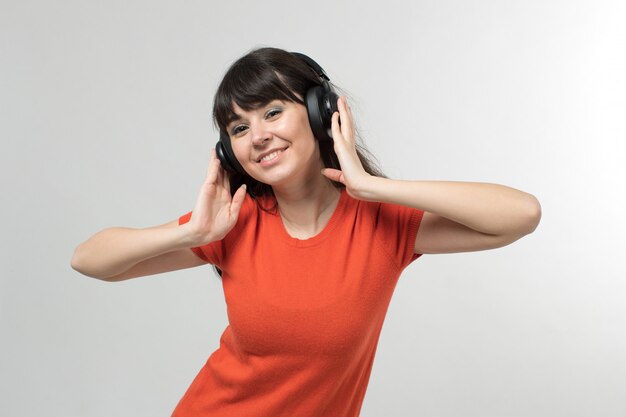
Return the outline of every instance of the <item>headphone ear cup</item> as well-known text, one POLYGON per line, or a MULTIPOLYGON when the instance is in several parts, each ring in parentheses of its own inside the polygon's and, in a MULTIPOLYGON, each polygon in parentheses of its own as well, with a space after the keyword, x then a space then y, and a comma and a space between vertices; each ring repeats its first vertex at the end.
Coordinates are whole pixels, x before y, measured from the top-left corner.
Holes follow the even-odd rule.
MULTIPOLYGON (((328 129, 330 133, 331 131, 332 119, 332 114, 339 111, 337 103, 339 99, 339 96, 332 90, 330 90, 327 95, 328 104, 327 105, 329 117, 329 122, 328 129)), ((332 138, 332 133, 331 136, 332 138)))
POLYGON ((220 138, 215 147, 216 155, 224 169, 230 172, 237 173, 245 174, 245 171, 236 158, 233 152, 229 136, 223 132, 220 132, 220 138))
POLYGON ((306 94, 305 102, 309 120, 314 136, 321 141, 332 141, 331 122, 333 112, 338 111, 337 106, 338 95, 332 91, 328 91, 322 86, 316 86, 309 89, 306 94))

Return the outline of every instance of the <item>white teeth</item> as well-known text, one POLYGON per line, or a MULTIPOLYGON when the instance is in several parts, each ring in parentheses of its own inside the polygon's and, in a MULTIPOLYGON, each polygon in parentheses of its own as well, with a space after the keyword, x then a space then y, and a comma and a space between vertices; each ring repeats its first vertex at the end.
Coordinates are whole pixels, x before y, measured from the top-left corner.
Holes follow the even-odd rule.
POLYGON ((260 161, 268 161, 274 159, 277 155, 281 153, 283 151, 276 151, 272 153, 263 157, 260 161))

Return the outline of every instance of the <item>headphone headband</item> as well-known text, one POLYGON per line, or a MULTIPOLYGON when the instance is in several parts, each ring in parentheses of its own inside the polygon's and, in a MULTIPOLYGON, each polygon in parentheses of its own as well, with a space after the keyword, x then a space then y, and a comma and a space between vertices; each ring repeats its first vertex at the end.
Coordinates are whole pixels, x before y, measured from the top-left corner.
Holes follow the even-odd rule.
POLYGON ((322 67, 318 64, 311 58, 304 54, 297 52, 289 52, 292 54, 306 62, 316 73, 319 77, 323 79, 323 80, 330 81, 330 79, 325 72, 322 67))

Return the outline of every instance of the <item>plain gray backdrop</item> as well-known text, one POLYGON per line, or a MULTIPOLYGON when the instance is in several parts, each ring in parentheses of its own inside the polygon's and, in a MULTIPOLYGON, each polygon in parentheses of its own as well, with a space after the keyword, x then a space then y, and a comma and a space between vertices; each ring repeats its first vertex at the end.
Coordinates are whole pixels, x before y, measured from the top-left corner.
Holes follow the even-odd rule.
POLYGON ((228 65, 255 46, 274 46, 306 53, 319 62, 335 83, 346 90, 363 136, 389 176, 400 179, 497 182, 535 194, 542 204, 543 218, 536 232, 509 246, 491 251, 424 256, 407 268, 396 287, 381 338, 361 416, 495 417, 626 416, 626 269, 624 265, 626 149, 626 8, 623 1, 274 1, 84 1, 2 0, 0 11, 0 66, 2 225, 0 308, 0 416, 167 417, 218 343, 227 321, 221 284, 208 266, 117 283, 107 283, 79 275, 68 265, 76 245, 108 226, 145 227, 165 223, 192 209, 217 135, 209 121, 213 94, 228 65))

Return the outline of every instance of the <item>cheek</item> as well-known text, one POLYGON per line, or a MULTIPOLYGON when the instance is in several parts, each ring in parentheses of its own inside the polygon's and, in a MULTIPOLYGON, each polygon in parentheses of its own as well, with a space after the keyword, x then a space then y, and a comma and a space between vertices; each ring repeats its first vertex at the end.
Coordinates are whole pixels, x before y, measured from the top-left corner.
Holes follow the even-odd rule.
POLYGON ((301 126, 303 131, 307 136, 314 137, 311 127, 309 122, 307 113, 305 112, 302 117, 300 126, 301 126))
POLYGON ((246 156, 247 148, 242 142, 244 142, 242 140, 238 140, 232 141, 231 139, 231 145, 233 152, 238 160, 240 161, 245 160, 246 156))
POLYGON ((298 128, 296 132, 294 132, 294 136, 300 138, 304 142, 305 142, 307 147, 317 147, 317 141, 314 136, 312 130, 308 121, 308 118, 305 114, 305 118, 299 120, 298 128))

